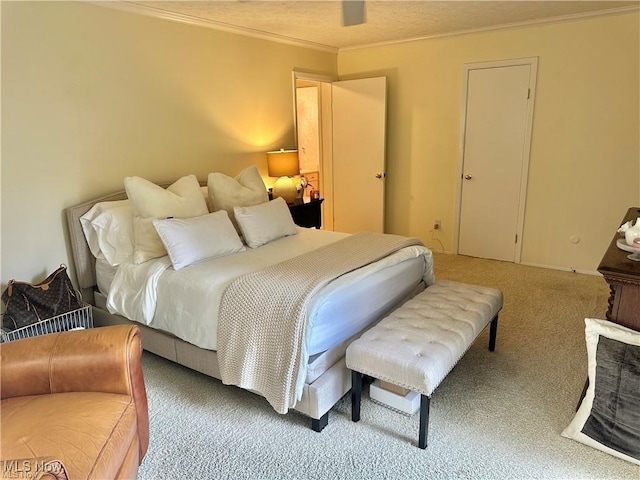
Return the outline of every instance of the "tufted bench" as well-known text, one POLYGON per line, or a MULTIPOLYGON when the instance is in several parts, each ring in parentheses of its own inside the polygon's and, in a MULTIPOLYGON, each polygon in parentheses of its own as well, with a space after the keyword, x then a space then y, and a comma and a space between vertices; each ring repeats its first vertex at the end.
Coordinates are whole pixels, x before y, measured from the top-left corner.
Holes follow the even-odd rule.
POLYGON ((501 291, 491 288, 442 280, 437 282, 405 303, 349 345, 346 354, 346 366, 352 370, 352 421, 359 421, 363 374, 421 393, 420 410, 419 448, 426 449, 430 396, 463 355, 486 326, 490 323, 489 351, 495 351, 498 315, 504 301, 501 291))

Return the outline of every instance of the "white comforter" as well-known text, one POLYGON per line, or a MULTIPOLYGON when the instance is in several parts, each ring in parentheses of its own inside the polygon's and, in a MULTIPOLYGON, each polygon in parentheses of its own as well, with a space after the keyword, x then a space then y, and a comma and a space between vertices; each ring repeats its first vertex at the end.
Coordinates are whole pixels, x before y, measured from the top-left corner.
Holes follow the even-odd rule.
MULTIPOLYGON (((312 230, 300 228, 297 235, 286 237, 255 249, 207 261, 176 271, 172 268, 168 257, 152 260, 140 265, 124 264, 119 267, 111 285, 107 300, 107 310, 144 324, 167 331, 188 342, 205 349, 217 350, 217 320, 222 292, 231 281, 241 275, 275 264, 345 237, 346 233, 312 230)), ((428 284, 434 282, 430 250, 420 246, 413 246, 401 250, 377 262, 343 276, 325 287, 315 295, 309 305, 309 328, 313 327, 316 309, 333 293, 358 281, 364 277, 411 258, 425 257, 425 269, 424 278, 428 284)))

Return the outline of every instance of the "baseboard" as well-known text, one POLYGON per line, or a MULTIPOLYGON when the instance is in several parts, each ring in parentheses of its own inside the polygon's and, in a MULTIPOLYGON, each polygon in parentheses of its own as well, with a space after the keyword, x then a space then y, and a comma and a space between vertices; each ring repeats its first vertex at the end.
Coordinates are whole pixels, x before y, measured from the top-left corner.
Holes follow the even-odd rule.
MULTIPOLYGON (((526 262, 520 262, 519 265, 550 269, 555 270, 565 271, 589 275, 602 276, 597 270, 589 270, 577 269, 566 267, 534 263, 526 262)), ((432 250, 432 252, 440 254, 447 254, 458 255, 457 253, 448 251, 438 251, 432 250)), ((479 257, 468 257, 471 258, 481 258, 479 257)), ((511 262, 517 264, 519 263, 511 262)))
POLYGON ((597 271, 577 269, 570 268, 550 265, 540 264, 525 262, 521 262, 520 265, 530 266, 555 270, 566 271, 574 273, 577 273, 589 275, 601 276, 601 274, 597 271))
POLYGON ((427 248, 432 251, 432 253, 444 254, 451 255, 457 255, 455 252, 443 250, 436 250, 435 248, 429 247, 427 244, 427 248))

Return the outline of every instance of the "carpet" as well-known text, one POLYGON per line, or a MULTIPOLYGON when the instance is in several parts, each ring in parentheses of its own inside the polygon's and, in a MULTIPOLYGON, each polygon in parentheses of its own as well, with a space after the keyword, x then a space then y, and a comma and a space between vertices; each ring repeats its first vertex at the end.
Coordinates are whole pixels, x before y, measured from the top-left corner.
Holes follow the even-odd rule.
POLYGON ((502 289, 505 300, 499 323, 496 352, 488 352, 488 331, 484 332, 432 395, 427 450, 417 449, 418 414, 409 418, 370 401, 365 387, 360 423, 350 421, 350 399, 347 394, 331 411, 328 425, 321 434, 311 431, 308 417, 295 412, 279 416, 262 397, 223 383, 145 352, 143 362, 150 414, 150 446, 139 472, 140 480, 185 478, 284 479, 452 478, 485 479, 640 479, 638 467, 559 435, 572 418, 587 375, 584 330, 584 317, 604 318, 609 292, 605 281, 600 277, 445 254, 435 254, 436 277, 502 289))

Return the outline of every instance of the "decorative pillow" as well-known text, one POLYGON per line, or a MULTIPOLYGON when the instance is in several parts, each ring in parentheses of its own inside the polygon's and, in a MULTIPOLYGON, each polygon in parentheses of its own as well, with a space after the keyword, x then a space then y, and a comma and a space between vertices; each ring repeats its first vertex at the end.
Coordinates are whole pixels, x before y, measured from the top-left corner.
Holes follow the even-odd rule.
POLYGON ((263 181, 256 167, 252 166, 245 169, 234 178, 228 176, 221 173, 210 173, 208 177, 208 192, 210 204, 214 211, 222 210, 226 210, 232 223, 237 227, 233 209, 237 206, 249 206, 258 204, 268 202, 268 193, 263 181))
POLYGON ((255 248, 280 238, 296 234, 298 229, 292 219, 290 211, 285 200, 279 197, 269 202, 249 207, 235 207, 234 210, 236 219, 247 245, 252 248, 255 248))
POLYGON ((131 262, 134 250, 133 227, 133 212, 129 200, 105 202, 97 203, 84 215, 80 219, 81 225, 91 251, 96 259, 107 261, 112 266, 117 266, 122 263, 131 262))
POLYGON ((640 465, 640 333, 617 324, 603 320, 587 318, 585 331, 588 359, 588 372, 589 386, 578 410, 570 425, 563 431, 562 435, 636 464, 640 465))
POLYGON ((211 205, 210 202, 210 200, 208 194, 208 188, 207 186, 203 186, 202 188, 201 186, 201 191, 205 200, 209 212, 213 212, 214 210, 211 205))
POLYGON ((169 217, 186 218, 204 215, 209 213, 197 179, 193 174, 181 178, 166 189, 152 183, 145 179, 138 177, 128 177, 124 179, 125 189, 132 206, 134 214, 133 228, 135 244, 133 260, 136 264, 142 263, 148 260, 166 255, 167 253, 152 223, 153 218, 165 218, 169 217))
POLYGON ((246 250, 241 241, 225 210, 197 217, 182 219, 154 219, 153 224, 165 247, 175 270, 179 270, 194 263, 209 259, 227 255, 246 250))

